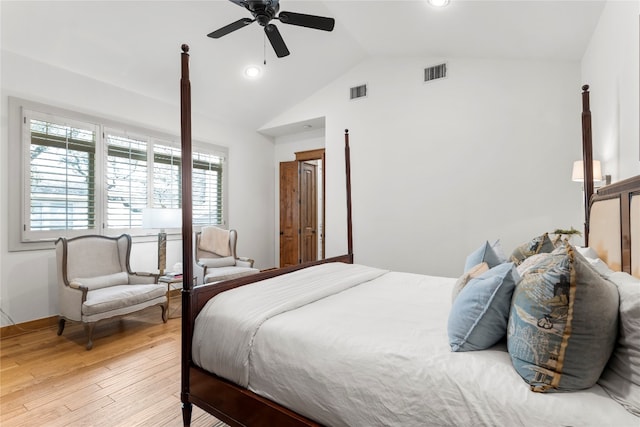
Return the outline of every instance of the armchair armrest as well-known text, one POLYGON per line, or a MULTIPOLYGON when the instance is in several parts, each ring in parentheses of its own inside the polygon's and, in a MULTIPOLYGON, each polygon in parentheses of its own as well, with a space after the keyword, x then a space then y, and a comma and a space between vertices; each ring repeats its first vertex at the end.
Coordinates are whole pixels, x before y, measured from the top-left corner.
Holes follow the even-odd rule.
POLYGON ((204 277, 206 273, 207 267, 201 263, 197 261, 198 262, 194 262, 193 269, 193 276, 195 280, 195 285, 203 283, 204 277))
POLYGON ((236 258, 236 265, 242 267, 247 267, 252 268, 254 263, 254 260, 250 258, 246 257, 240 257, 236 258))
POLYGON ((88 291, 88 288, 81 283, 81 282, 76 279, 77 280, 73 280, 68 283, 68 287, 74 289, 80 290, 84 292, 88 291))
POLYGON ((129 283, 129 275, 125 272, 121 272, 117 273, 109 274, 101 276, 89 277, 75 278, 69 281, 69 287, 76 289, 92 290, 117 285, 121 285, 129 283))
POLYGON ((158 283, 159 274, 147 272, 133 272, 129 274, 129 284, 153 284, 158 283))
POLYGON ((83 303, 86 301, 89 288, 77 281, 73 280, 68 283, 59 287, 60 314, 70 319, 78 321, 82 319, 82 313, 81 308, 83 303))

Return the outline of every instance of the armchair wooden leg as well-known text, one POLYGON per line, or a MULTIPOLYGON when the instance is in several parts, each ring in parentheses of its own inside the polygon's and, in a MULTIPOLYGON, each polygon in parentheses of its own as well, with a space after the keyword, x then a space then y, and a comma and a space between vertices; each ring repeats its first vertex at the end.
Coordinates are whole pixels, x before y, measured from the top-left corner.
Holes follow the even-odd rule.
POLYGON ((86 345, 86 350, 91 350, 93 346, 92 335, 93 337, 93 332, 95 327, 95 323, 87 323, 89 324, 85 324, 85 330, 88 336, 88 341, 86 345))
POLYGON ((168 304, 161 304, 162 310, 162 317, 163 323, 167 323, 168 319, 168 304))
POLYGON ((58 336, 62 335, 65 325, 66 320, 64 318, 60 317, 58 323, 58 327, 57 334, 58 336))

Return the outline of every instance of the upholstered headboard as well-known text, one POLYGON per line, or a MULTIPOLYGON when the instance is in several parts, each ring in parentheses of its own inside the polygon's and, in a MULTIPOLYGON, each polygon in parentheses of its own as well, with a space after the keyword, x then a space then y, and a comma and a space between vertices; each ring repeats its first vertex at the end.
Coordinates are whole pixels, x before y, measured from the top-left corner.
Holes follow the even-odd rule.
POLYGON ((613 271, 624 271, 640 279, 640 175, 600 188, 593 196, 590 203, 588 243, 609 266, 613 271))

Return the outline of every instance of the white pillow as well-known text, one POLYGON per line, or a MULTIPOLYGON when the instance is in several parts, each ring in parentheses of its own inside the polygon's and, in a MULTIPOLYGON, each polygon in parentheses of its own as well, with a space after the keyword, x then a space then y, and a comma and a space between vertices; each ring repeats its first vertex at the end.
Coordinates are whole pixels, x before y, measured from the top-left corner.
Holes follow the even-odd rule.
POLYGON ((590 247, 583 247, 575 246, 575 249, 584 257, 588 259, 599 259, 598 255, 594 249, 590 247))
POLYGON ((614 273, 604 261, 598 258, 595 259, 585 258, 596 271, 606 278, 610 278, 610 276, 614 273))
POLYGON ((598 382, 609 394, 613 399, 617 401, 633 414, 640 417, 640 280, 624 272, 613 272, 608 279, 617 285, 620 297, 619 316, 619 330, 617 342, 612 355, 598 382))
POLYGON ((601 259, 593 248, 589 247, 576 247, 575 248, 590 264, 593 268, 605 278, 609 278, 614 271, 610 269, 608 265, 601 259))

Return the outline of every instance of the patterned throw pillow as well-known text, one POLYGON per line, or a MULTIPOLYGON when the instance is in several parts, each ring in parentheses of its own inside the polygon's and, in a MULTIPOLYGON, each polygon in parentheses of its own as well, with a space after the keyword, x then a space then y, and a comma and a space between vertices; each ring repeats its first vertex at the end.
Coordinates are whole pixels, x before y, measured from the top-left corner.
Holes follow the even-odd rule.
POLYGON ((512 301, 507 336, 508 348, 514 367, 521 377, 530 385, 532 390, 537 392, 578 390, 592 387, 600 376, 613 350, 617 334, 619 297, 616 286, 596 272, 587 260, 568 245, 563 245, 546 257, 540 258, 540 264, 527 271, 515 290, 512 301))
POLYGON ((545 269, 547 262, 552 262, 552 257, 551 253, 540 253, 531 256, 522 261, 517 267, 518 273, 522 276, 530 272, 539 272, 545 269))
POLYGON ((544 233, 543 235, 535 237, 531 240, 515 248, 509 260, 517 265, 518 265, 524 261, 527 258, 533 255, 541 253, 550 253, 556 248, 546 232, 544 233))

